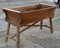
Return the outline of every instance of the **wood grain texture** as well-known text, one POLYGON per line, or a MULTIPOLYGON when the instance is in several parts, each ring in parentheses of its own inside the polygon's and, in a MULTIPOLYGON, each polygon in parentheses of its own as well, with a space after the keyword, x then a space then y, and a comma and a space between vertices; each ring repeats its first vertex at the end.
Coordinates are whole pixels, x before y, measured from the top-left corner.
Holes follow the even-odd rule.
MULTIPOLYGON (((35 23, 37 23, 37 21, 41 21, 41 25, 40 26, 42 30, 42 26, 44 26, 50 28, 52 34, 53 32, 53 25, 52 18, 54 17, 54 13, 56 8, 56 6, 52 6, 39 4, 38 5, 28 6, 19 7, 13 8, 11 8, 7 9, 9 8, 4 8, 3 10, 6 16, 6 18, 5 18, 8 23, 9 23, 8 26, 7 32, 9 32, 9 26, 10 28, 9 24, 11 24, 15 26, 17 26, 17 33, 10 38, 13 39, 16 35, 16 41, 17 39, 16 44, 16 48, 20 48, 20 33, 21 33, 27 29, 32 26, 34 26, 35 23), (50 24, 50 27, 49 27, 45 25, 43 25, 43 20, 49 18, 50 22, 49 20, 50 24), (29 26, 21 31, 19 31, 19 26, 21 29, 21 26, 25 26, 23 25, 29 26), (30 24, 28 23, 34 23, 30 25, 28 25, 26 24, 30 24)), ((7 39, 6 42, 8 40, 8 36, 6 39, 7 39)), ((10 35, 8 33, 5 35, 10 35)), ((38 26, 37 24, 36 26, 38 26)))

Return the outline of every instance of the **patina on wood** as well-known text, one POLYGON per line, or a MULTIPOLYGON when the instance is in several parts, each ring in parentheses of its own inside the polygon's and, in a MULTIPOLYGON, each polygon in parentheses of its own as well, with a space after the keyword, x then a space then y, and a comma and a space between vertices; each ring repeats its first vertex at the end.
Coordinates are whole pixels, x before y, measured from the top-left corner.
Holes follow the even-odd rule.
POLYGON ((3 11, 5 12, 6 18, 5 18, 8 23, 8 26, 6 36, 6 43, 8 40, 8 38, 12 39, 16 41, 16 47, 19 48, 20 48, 20 33, 21 33, 32 26, 40 26, 42 30, 42 27, 44 26, 50 28, 52 34, 53 32, 53 26, 52 22, 53 24, 52 19, 54 17, 54 13, 56 8, 56 6, 52 6, 48 5, 38 4, 39 5, 26 6, 20 6, 12 8, 4 8, 3 11), (11 24, 15 26, 17 26, 17 33, 11 37, 9 37, 9 32, 10 26, 11 24), (43 21, 45 19, 46 19, 49 18, 50 26, 50 27, 46 25, 43 25, 43 21), (29 26, 21 31, 19 29, 22 27, 25 26, 29 26), (41 22, 40 25, 34 25, 38 22, 41 21, 39 22, 41 22), (14 37, 18 38, 15 40, 14 37), (30 24, 31 23, 33 24, 30 24), (28 25, 29 24, 31 25, 28 25))

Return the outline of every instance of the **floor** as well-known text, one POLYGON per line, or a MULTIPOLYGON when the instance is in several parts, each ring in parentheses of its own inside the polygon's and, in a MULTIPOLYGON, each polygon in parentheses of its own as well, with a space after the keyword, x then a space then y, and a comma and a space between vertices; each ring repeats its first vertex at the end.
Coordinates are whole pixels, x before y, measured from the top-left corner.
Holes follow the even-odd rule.
MULTIPOLYGON (((20 40, 21 42, 20 42, 21 43, 21 48, 60 48, 60 26, 59 25, 60 25, 60 8, 57 6, 57 8, 55 12, 55 17, 53 18, 53 25, 54 25, 54 33, 52 34, 50 33, 50 30, 48 28, 43 27, 43 30, 40 30, 40 28, 39 27, 32 27, 22 33, 21 34, 20 40)), ((6 32, 7 23, 5 22, 5 16, 4 13, 3 13, 2 8, 6 7, 19 6, 19 5, 31 5, 31 4, 37 4, 38 2, 29 2, 29 3, 28 2, 23 3, 22 2, 20 3, 20 2, 14 2, 13 4, 12 2, 3 2, 4 3, 0 2, 1 5, 0 5, 0 48, 16 48, 15 41, 12 40, 9 40, 9 42, 8 43, 5 43, 5 40, 4 40, 5 38, 4 38, 4 35, 6 32), (30 4, 30 3, 32 3, 30 4)), ((16 31, 16 27, 13 26, 12 25, 10 30, 10 34, 12 35, 17 32, 15 32, 16 31)), ((49 25, 49 22, 48 19, 47 20, 44 20, 44 24, 46 24, 49 25)), ((26 28, 24 27, 20 29, 26 28)), ((39 24, 39 22, 37 24, 39 24)))

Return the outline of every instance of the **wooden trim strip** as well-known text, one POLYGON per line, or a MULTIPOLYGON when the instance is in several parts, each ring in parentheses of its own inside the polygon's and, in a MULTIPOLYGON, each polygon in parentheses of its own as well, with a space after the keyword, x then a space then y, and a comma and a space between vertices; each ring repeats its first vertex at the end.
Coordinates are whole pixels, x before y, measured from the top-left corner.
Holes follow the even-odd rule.
POLYGON ((19 11, 8 8, 3 8, 3 10, 6 10, 18 13, 22 13, 19 11))
POLYGON ((9 37, 7 38, 14 40, 15 41, 17 41, 9 36, 5 35, 3 36, 5 37, 9 37))
MULTIPOLYGON (((29 26, 27 27, 18 33, 21 33, 31 27, 32 26, 29 26)), ((17 35, 16 34, 11 37, 12 38, 13 38, 17 35)), ((36 24, 38 21, 36 23, 35 21, 32 25, 36 24)))

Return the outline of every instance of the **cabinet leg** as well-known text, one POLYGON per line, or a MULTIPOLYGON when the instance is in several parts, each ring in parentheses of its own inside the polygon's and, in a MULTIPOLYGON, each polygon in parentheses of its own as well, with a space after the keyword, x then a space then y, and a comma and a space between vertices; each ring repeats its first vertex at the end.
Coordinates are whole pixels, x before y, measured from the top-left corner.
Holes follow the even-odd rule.
POLYGON ((43 25, 42 27, 43 23, 43 20, 41 20, 40 23, 40 29, 42 29, 43 25))
MULTIPOLYGON (((7 28, 6 36, 9 36, 10 24, 9 22, 7 28)), ((8 37, 6 37, 5 40, 5 42, 8 42, 8 37)))
POLYGON ((53 32, 53 25, 52 18, 50 18, 50 28, 52 34, 53 32))
POLYGON ((20 48, 20 38, 19 27, 17 27, 17 36, 16 34, 17 39, 16 44, 16 48, 20 48))

